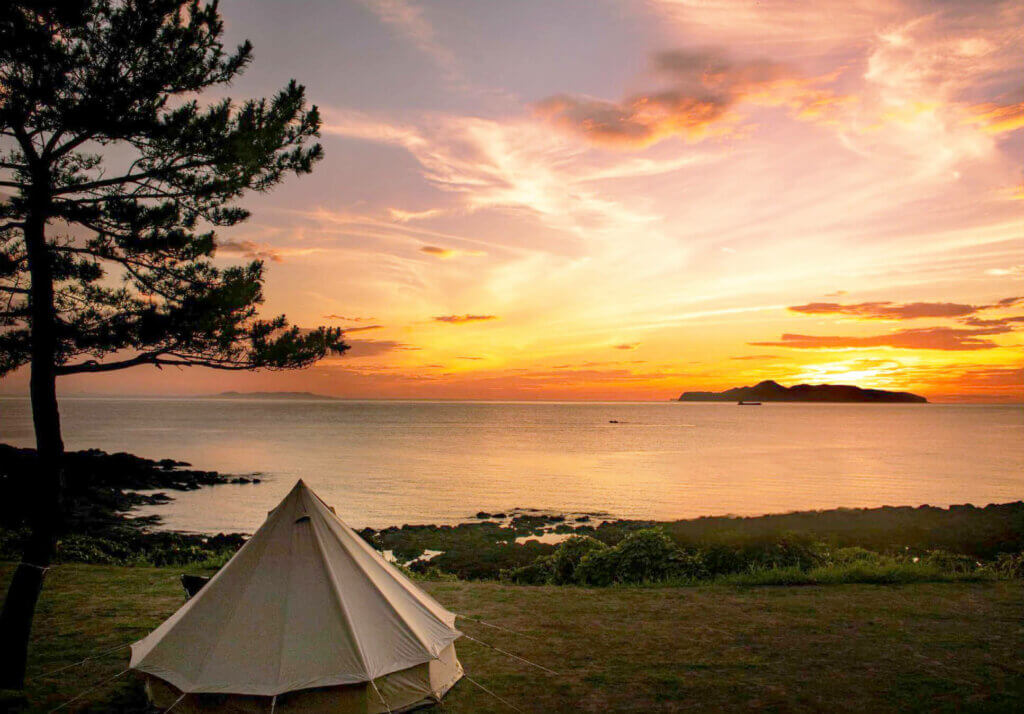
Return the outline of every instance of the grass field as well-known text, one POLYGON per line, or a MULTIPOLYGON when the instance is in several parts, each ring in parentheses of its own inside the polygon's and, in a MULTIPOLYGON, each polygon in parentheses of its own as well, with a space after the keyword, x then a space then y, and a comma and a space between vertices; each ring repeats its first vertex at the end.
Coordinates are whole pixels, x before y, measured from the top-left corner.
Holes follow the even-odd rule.
MULTIPOLYGON (((508 627, 523 635, 510 634, 470 622, 460 624, 466 633, 558 671, 558 677, 542 673, 471 641, 459 640, 459 655, 469 676, 527 712, 662 712, 688 710, 727 711, 758 709, 781 711, 1024 711, 1024 582, 992 582, 788 587, 742 587, 718 585, 679 588, 639 587, 600 589, 510 586, 493 583, 424 583, 424 587, 451 610, 508 627)), ((0 695, 0 711, 48 711, 95 683, 125 670, 128 656, 126 648, 50 677, 40 676, 99 651, 140 638, 183 603, 176 570, 63 564, 49 574, 36 622, 25 698, 0 695)), ((144 711, 141 689, 129 673, 63 711, 144 711)), ((451 692, 439 710, 454 713, 510 711, 464 679, 451 692)), ((5 588, 14 566, 0 564, 0 587, 5 588)))

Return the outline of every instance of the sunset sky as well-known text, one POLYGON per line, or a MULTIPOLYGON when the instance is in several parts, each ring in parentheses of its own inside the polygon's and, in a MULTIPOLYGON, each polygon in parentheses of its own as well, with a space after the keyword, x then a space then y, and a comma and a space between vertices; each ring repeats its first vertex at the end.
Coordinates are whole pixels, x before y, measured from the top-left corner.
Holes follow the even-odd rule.
MULTIPOLYGON (((266 314, 286 313, 295 324, 345 327, 352 351, 299 373, 260 374, 144 369, 61 379, 61 393, 188 394, 229 390, 305 390, 345 397, 527 399, 670 399, 687 389, 720 389, 769 379, 912 390, 936 400, 1023 401, 1024 385, 1024 2, 617 0, 479 2, 472 0, 361 0, 294 3, 230 0, 221 4, 230 44, 252 39, 255 62, 227 94, 239 98, 271 94, 294 76, 323 113, 326 157, 312 174, 246 200, 253 219, 222 234, 217 261, 224 265, 257 256, 267 259, 266 314)), ((25 392, 24 369, 0 385, 4 393, 25 392)))

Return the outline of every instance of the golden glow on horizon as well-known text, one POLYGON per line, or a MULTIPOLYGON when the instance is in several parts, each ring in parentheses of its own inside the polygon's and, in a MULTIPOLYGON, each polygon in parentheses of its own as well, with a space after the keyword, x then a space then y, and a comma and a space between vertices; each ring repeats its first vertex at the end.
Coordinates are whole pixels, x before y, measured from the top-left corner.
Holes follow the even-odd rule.
MULTIPOLYGON (((267 314, 286 313, 296 324, 350 327, 351 353, 297 373, 251 374, 140 371, 61 379, 63 392, 202 393, 227 390, 305 390, 348 397, 668 400, 689 389, 720 389, 762 381, 855 383, 864 387, 914 391, 935 400, 1024 401, 1024 302, 1024 239, 1022 165, 1024 144, 1024 3, 1008 0, 993 3, 835 0, 805 5, 779 0, 653 0, 609 6, 572 0, 534 15, 533 4, 386 3, 363 0, 359 10, 313 5, 303 24, 337 28, 338 42, 309 44, 237 0, 223 6, 230 32, 253 39, 258 59, 236 93, 261 94, 293 74, 323 111, 326 159, 312 176, 251 199, 252 221, 223 235, 217 259, 225 263, 258 257, 267 261, 267 314), (369 57, 347 46, 347 32, 383 49, 369 57), (272 62, 258 57, 281 45, 272 62)), ((24 391, 28 376, 18 372, 2 389, 24 391)))

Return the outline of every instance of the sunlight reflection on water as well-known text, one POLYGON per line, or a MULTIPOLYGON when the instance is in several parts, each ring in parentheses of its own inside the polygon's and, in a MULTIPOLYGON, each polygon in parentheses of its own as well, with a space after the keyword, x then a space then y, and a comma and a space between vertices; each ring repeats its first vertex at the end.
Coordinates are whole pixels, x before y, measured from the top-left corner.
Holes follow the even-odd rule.
MULTIPOLYGON (((167 527, 200 531, 252 531, 299 476, 303 478, 353 526, 457 522, 479 511, 532 507, 561 511, 607 511, 618 517, 666 519, 731 513, 744 515, 828 507, 1004 502, 1024 498, 1024 409, 1020 406, 913 405, 768 405, 755 409, 738 409, 732 404, 369 402, 270 400, 69 399, 61 403, 67 447, 127 451, 146 457, 184 459, 199 468, 238 473, 262 472, 265 482, 256 486, 223 486, 175 495, 175 503, 147 511, 165 516, 167 527)), ((3 398, 0 402, 0 441, 28 447, 33 441, 27 400, 3 398)))

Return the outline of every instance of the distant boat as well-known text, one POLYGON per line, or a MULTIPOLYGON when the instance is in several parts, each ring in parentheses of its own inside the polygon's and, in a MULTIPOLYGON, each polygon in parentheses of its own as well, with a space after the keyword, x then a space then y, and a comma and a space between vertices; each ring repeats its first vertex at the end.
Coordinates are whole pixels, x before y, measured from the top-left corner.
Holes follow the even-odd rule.
POLYGON ((756 401, 746 401, 740 400, 737 404, 741 406, 758 406, 762 405, 762 402, 756 401))

